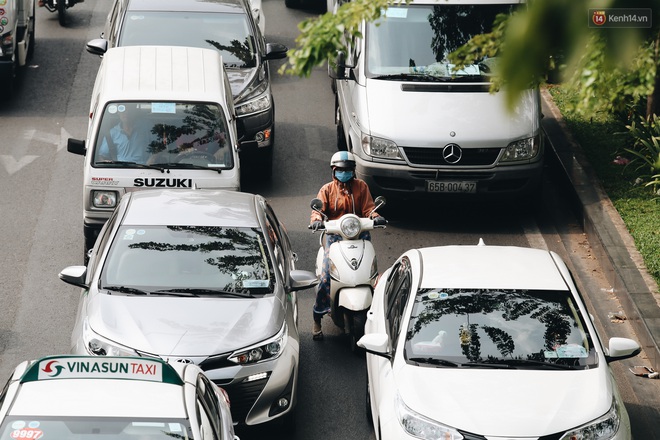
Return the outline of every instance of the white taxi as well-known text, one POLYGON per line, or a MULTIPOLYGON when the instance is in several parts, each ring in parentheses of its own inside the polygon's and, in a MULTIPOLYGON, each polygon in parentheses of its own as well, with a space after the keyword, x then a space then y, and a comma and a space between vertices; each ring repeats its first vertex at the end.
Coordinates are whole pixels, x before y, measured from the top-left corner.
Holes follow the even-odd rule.
POLYGON ((117 439, 124 440, 170 440, 174 437, 179 440, 199 439, 236 440, 229 408, 229 400, 223 390, 212 383, 196 365, 177 363, 170 364, 158 359, 122 357, 49 356, 48 357, 19 363, 0 395, 0 438, 30 440, 64 438, 71 440, 117 439))

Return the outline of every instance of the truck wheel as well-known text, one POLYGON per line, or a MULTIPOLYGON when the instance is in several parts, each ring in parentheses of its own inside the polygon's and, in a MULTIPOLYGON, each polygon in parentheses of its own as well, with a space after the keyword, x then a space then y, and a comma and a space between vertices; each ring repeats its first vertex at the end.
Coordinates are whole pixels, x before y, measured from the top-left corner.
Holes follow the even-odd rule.
POLYGON ((66 2, 63 0, 59 0, 58 3, 57 7, 59 24, 62 26, 66 26, 67 19, 66 14, 66 2))

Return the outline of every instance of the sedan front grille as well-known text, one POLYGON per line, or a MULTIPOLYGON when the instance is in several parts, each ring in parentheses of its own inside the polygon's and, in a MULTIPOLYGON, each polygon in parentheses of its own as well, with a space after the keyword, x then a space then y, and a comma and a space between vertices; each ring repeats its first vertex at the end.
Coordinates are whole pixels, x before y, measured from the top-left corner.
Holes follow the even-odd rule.
POLYGON ((265 378, 248 382, 244 381, 231 384, 227 384, 221 381, 213 381, 217 385, 223 388, 229 396, 232 418, 235 423, 244 424, 247 416, 250 410, 263 390, 269 378, 265 378))

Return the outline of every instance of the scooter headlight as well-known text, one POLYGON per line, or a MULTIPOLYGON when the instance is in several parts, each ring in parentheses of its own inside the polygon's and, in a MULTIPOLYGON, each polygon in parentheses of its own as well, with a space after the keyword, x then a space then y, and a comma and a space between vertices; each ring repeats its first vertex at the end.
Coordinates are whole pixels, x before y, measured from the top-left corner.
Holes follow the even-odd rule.
POLYGON ((354 239, 358 237, 361 231, 361 224, 359 218, 355 217, 347 217, 341 221, 340 228, 343 234, 349 239, 354 239))

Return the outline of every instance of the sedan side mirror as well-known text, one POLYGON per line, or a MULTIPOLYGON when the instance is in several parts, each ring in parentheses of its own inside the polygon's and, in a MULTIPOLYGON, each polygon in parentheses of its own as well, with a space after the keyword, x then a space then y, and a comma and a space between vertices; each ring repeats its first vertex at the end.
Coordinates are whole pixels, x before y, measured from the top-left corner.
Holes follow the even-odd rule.
POLYGON ((71 266, 62 270, 59 274, 60 279, 68 284, 83 288, 88 288, 85 282, 86 274, 87 269, 86 266, 71 266))
POLYGON ((387 334, 383 333, 374 333, 372 334, 367 334, 363 336, 358 340, 357 345, 362 348, 368 353, 383 357, 390 360, 392 356, 391 355, 388 348, 389 340, 387 334))
POLYGON ((101 56, 107 52, 108 48, 108 40, 102 38, 94 39, 88 42, 86 46, 86 50, 90 53, 101 56))
POLYGON ((606 357, 607 363, 636 356, 641 352, 641 348, 637 342, 631 339, 616 337, 612 337, 609 341, 608 350, 606 357))

